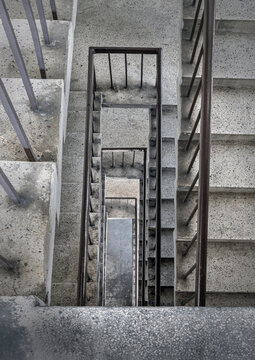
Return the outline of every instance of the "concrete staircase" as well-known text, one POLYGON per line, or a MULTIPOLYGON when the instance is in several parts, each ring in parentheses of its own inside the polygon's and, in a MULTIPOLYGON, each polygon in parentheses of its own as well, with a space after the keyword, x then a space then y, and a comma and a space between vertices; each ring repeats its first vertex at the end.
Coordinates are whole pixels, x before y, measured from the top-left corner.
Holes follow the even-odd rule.
MULTIPOLYGON (((174 306, 175 270, 175 245, 176 213, 175 209, 176 205, 176 172, 177 140, 177 111, 176 107, 163 107, 162 126, 162 206, 161 211, 162 221, 161 266, 161 305, 170 306, 174 306)), ((156 135, 157 121, 154 111, 151 111, 151 118, 150 146, 149 175, 149 235, 148 258, 148 305, 153 305, 155 296, 154 286, 155 284, 155 259, 156 239, 155 235, 156 223, 156 150, 155 146, 156 142, 156 135)))
MULTIPOLYGON (((73 48, 73 42, 77 1, 67 1, 68 5, 64 10, 65 16, 62 22, 60 5, 59 21, 53 21, 51 16, 49 3, 45 0, 44 4, 50 38, 50 46, 45 45, 39 20, 36 21, 45 62, 47 79, 41 81, 34 49, 34 45, 21 1, 6 1, 12 23, 39 107, 37 112, 32 111, 30 104, 2 25, 0 23, 0 75, 3 79, 4 84, 37 159, 36 163, 29 163, 1 103, 0 106, 0 160, 1 166, 22 198, 22 205, 12 204, 1 188, 1 255, 14 264, 14 272, 8 272, 1 268, 1 295, 37 295, 49 305, 51 301, 53 255, 56 219, 60 214, 60 207, 62 171, 62 157, 66 128, 66 122, 70 85, 73 48)), ((35 1, 33 7, 36 19, 38 16, 35 7, 35 1)))
MULTIPOLYGON (((255 302, 254 288, 252 280, 255 274, 255 265, 253 257, 255 235, 254 230, 254 217, 255 213, 254 200, 255 193, 254 170, 254 144, 255 136, 253 120, 254 107, 253 103, 255 67, 251 57, 255 49, 255 23, 247 12, 250 4, 246 4, 242 9, 238 9, 238 2, 233 3, 232 15, 223 9, 228 3, 222 2, 226 5, 218 4, 216 14, 215 60, 212 117, 212 128, 209 226, 208 263, 208 287, 207 306, 254 306, 255 302)), ((199 128, 198 126, 189 152, 185 151, 186 144, 198 112, 198 107, 195 108, 192 119, 187 120, 189 102, 184 95, 182 106, 182 131, 179 142, 178 209, 177 262, 177 282, 176 305, 193 305, 194 300, 189 300, 194 292, 194 272, 185 280, 181 277, 195 262, 195 245, 185 257, 181 255, 196 232, 196 218, 186 227, 185 222, 190 214, 197 198, 196 186, 187 204, 183 203, 184 195, 195 176, 198 170, 198 160, 196 160, 190 173, 186 173, 187 168, 198 142, 199 128)), ((190 20, 194 8, 187 3, 184 12, 183 49, 183 83, 182 92, 185 96, 194 66, 186 63, 193 44, 186 40, 189 33, 190 20)))

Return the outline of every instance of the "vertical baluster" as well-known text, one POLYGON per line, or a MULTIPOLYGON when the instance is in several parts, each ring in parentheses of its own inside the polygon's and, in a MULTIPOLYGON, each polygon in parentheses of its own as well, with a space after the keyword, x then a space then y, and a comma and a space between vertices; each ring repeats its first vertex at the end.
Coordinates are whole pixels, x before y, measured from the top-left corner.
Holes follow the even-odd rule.
POLYGON ((144 60, 144 56, 145 55, 141 54, 141 78, 140 87, 143 88, 143 72, 144 60))
POLYGON ((14 203, 18 204, 21 202, 21 198, 20 196, 15 189, 4 172, 0 166, 0 183, 3 188, 7 194, 14 203))
POLYGON ((44 38, 44 41, 46 45, 50 45, 50 40, 47 23, 45 16, 42 0, 36 0, 36 3, 39 16, 40 21, 43 34, 44 38))
POLYGON ((33 12, 31 5, 30 0, 22 0, 23 5, 28 21, 33 41, 37 58, 38 63, 41 76, 42 79, 46 79, 46 72, 44 60, 41 46, 38 32, 33 12))
POLYGON ((51 11, 52 11, 53 20, 58 20, 57 11, 56 7, 55 0, 50 0, 51 11))

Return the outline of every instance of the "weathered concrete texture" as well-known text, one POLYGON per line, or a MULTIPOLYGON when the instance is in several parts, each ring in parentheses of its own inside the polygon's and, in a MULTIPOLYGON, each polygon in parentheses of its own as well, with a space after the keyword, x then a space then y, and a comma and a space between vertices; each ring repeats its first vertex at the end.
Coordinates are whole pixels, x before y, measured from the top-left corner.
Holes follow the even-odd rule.
MULTIPOLYGON (((222 240, 255 240, 255 229, 254 222, 255 216, 254 193, 230 193, 210 192, 209 213, 209 239, 222 240)), ((178 210, 177 219, 178 217, 178 239, 186 238, 191 239, 197 231, 196 220, 196 215, 188 226, 184 225, 196 203, 197 193, 195 192, 191 196, 187 203, 183 203, 184 193, 179 193, 178 210)))
POLYGON ((0 189, 0 201, 1 221, 0 225, 1 243, 1 255, 15 264, 15 268, 14 272, 8 272, 2 268, 0 269, 1 295, 37 295, 44 299, 47 297, 47 302, 50 304, 52 266, 55 229, 55 223, 57 207, 56 198, 57 177, 55 164, 46 163, 12 162, 0 161, 1 166, 18 193, 20 194, 23 199, 21 205, 15 205, 7 196, 1 186, 0 189))
POLYGON ((103 108, 102 113, 101 131, 102 133, 102 147, 148 147, 149 122, 149 110, 145 109, 125 109, 103 108))
POLYGON ((140 193, 140 181, 137 179, 112 178, 111 178, 107 177, 105 183, 105 190, 106 196, 113 197, 136 197, 139 203, 140 193))
MULTIPOLYGON (((38 160, 43 161, 52 161, 60 163, 61 165, 64 127, 63 121, 62 104, 64 102, 63 95, 64 88, 62 80, 32 80, 32 85, 38 100, 39 112, 32 111, 30 105, 26 92, 21 79, 3 79, 4 83, 26 134, 33 150, 38 160)), ((0 104, 0 124, 1 134, 0 151, 2 160, 28 160, 7 115, 4 110, 2 104, 0 104)))
MULTIPOLYGON (((70 21, 74 18, 76 10, 77 4, 77 0, 71 1, 73 0, 56 0, 56 5, 58 17, 59 20, 63 20, 70 21)), ((21 0, 7 0, 6 4, 9 14, 12 19, 25 19, 26 15, 21 0)), ((45 16, 47 20, 52 20, 52 14, 49 0, 42 0, 44 8, 45 16)), ((39 18, 35 1, 32 1, 31 4, 35 17, 39 18)))
POLYGON ((106 252, 105 277, 105 305, 109 307, 114 306, 132 306, 133 259, 132 240, 132 219, 108 219, 107 224, 106 252))
MULTIPOLYGON (((253 0, 245 0, 245 3, 241 0, 232 0, 230 5, 229 0, 222 0, 216 2, 216 19, 233 20, 255 20, 255 5, 253 0)), ((194 18, 195 7, 191 6, 192 0, 184 0, 184 4, 183 11, 184 18, 194 18)))
MULTIPOLYGON (((238 139, 247 136, 254 138, 255 132, 255 125, 253 120, 255 115, 255 106, 254 102, 255 90, 251 88, 244 88, 218 87, 214 86, 213 95, 213 101, 211 123, 212 128, 211 129, 213 138, 230 138, 234 136, 238 139)), ((200 96, 191 119, 191 121, 186 120, 191 103, 190 100, 186 100, 183 97, 183 105, 182 110, 183 114, 182 129, 183 133, 190 133, 198 113, 201 102, 200 96)), ((200 132, 200 127, 198 125, 197 132, 200 132)))
POLYGON ((167 308, 100 308, 96 310, 91 308, 60 308, 34 307, 29 301, 19 298, 1 298, 0 308, 2 321, 1 326, 1 352, 3 360, 7 360, 17 358, 21 360, 25 359, 50 360, 60 359, 67 360, 74 360, 83 358, 96 360, 109 359, 115 360, 120 359, 170 359, 181 360, 185 359, 226 360, 240 359, 249 360, 253 358, 254 351, 255 325, 255 310, 251 308, 167 308))
MULTIPOLYGON (((64 111, 65 104, 64 93, 64 85, 62 80, 31 80, 32 85, 36 96, 38 100, 39 112, 32 111, 30 105, 26 92, 21 79, 2 79, 13 103, 15 109, 35 155, 38 161, 52 161, 57 163, 58 183, 58 197, 57 201, 59 210, 60 204, 61 178, 62 168, 62 154, 64 130, 65 126, 64 111)), ((14 161, 27 161, 27 157, 12 126, 8 117, 3 108, 0 102, 0 159, 14 161)))
MULTIPOLYGON (((149 3, 145 1, 135 2, 131 0, 123 2, 117 1, 92 1, 80 2, 78 8, 75 45, 74 52, 74 61, 72 83, 72 90, 85 90, 87 85, 87 58, 89 46, 126 46, 163 47, 163 104, 177 104, 177 84, 180 74, 181 12, 182 5, 180 1, 172 1, 170 6, 167 0, 154 1, 149 3)), ((124 59, 117 61, 118 66, 121 62, 123 66, 120 73, 113 67, 113 73, 114 81, 120 81, 118 79, 123 79, 124 67, 124 59)), ((152 64, 148 69, 144 66, 145 74, 145 82, 151 80, 151 74, 155 73, 155 68, 152 64)), ((134 60, 130 59, 128 67, 135 66, 135 72, 139 73, 140 60, 134 60)), ((104 70, 107 75, 109 70, 107 66, 104 70)), ((130 80, 132 80, 131 67, 128 76, 131 76, 130 80)))
MULTIPOLYGON (((241 242, 237 243, 231 242, 208 242, 208 258, 207 281, 207 292, 231 292, 237 293, 239 292, 250 293, 255 293, 255 262, 254 258, 255 242, 241 242)), ((177 242, 177 262, 178 266, 177 271, 178 275, 177 284, 177 291, 195 291, 195 271, 185 280, 182 279, 182 275, 186 273, 196 261, 196 246, 193 246, 189 253, 186 257, 182 257, 182 252, 186 246, 185 242, 177 242)))
MULTIPOLYGON (((46 69, 47 77, 55 79, 64 79, 66 76, 66 72, 68 48, 68 34, 70 26, 69 22, 55 21, 47 21, 51 43, 51 46, 45 46, 39 20, 36 21, 41 43, 46 69)), ((19 19, 14 19, 12 22, 28 72, 30 78, 40 78, 40 74, 31 34, 27 20, 19 19)), ((0 49, 1 53, 0 64, 0 73, 1 77, 19 77, 19 73, 3 28, 0 22, 0 49)))
MULTIPOLYGON (((214 77, 219 78, 244 79, 255 79, 255 65, 253 59, 255 48, 255 38, 254 33, 250 34, 244 33, 234 33, 221 31, 216 33, 215 40, 214 67, 214 77)), ((192 76, 195 65, 188 65, 187 61, 190 57, 192 49, 189 41, 183 43, 183 76, 187 77, 192 76)), ((198 74, 198 77, 201 73, 201 69, 198 74)))
MULTIPOLYGON (((228 141, 224 142, 218 141, 211 143, 210 178, 210 187, 217 187, 226 190, 232 189, 235 191, 241 190, 254 191, 255 183, 254 170, 255 172, 255 146, 254 148, 255 143, 249 144, 238 142, 228 141)), ((198 156, 189 174, 187 174, 187 170, 195 150, 197 143, 191 146, 189 152, 185 151, 186 142, 179 142, 179 182, 178 184, 179 188, 184 186, 186 187, 190 186, 198 171, 199 156, 198 156)))
MULTIPOLYGON (((255 306, 255 293, 208 293, 207 291, 206 298, 206 307, 245 307, 255 306)), ((176 306, 183 306, 185 303, 185 306, 194 306, 195 298, 191 298, 192 292, 176 292, 176 306)))

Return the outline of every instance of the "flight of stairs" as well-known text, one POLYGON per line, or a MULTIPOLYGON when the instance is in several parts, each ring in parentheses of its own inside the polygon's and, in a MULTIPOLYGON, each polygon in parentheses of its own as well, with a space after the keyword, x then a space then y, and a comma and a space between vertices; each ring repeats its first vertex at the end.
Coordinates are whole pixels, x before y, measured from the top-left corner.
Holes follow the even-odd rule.
MULTIPOLYGON (((209 221, 207 306, 255 306, 255 289, 254 285, 255 265, 253 254, 255 247, 254 217, 255 213, 255 182, 254 171, 255 165, 254 156, 255 134, 254 121, 255 67, 252 59, 255 49, 255 22, 247 12, 249 4, 244 5, 242 9, 238 9, 236 3, 233 9, 233 13, 238 10, 235 16, 226 12, 221 4, 217 3, 216 10, 216 25, 214 67, 214 81, 212 111, 212 127, 210 188, 209 221)), ((198 171, 198 158, 189 174, 186 171, 193 155, 199 139, 199 125, 197 129, 189 151, 184 151, 188 138, 199 110, 197 105, 190 121, 187 117, 190 101, 185 96, 194 66, 187 63, 188 57, 191 53, 191 47, 194 43, 187 40, 191 26, 191 20, 194 8, 185 2, 183 40, 182 131, 179 142, 178 209, 177 264, 177 305, 194 305, 194 299, 190 300, 195 289, 194 272, 185 280, 181 277, 196 262, 196 243, 185 257, 183 253, 196 232, 196 215, 187 227, 185 223, 194 207, 197 196, 197 187, 193 190, 189 200, 183 204, 185 193, 198 171)))

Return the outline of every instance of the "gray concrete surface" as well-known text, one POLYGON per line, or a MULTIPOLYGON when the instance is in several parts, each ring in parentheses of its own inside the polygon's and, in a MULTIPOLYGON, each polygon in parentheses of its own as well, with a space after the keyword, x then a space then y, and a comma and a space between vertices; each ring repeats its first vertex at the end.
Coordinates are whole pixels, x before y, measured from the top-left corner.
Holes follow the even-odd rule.
POLYGON ((106 249, 105 278, 105 306, 109 307, 116 306, 120 307, 127 306, 132 306, 133 269, 133 262, 132 219, 116 219, 110 218, 107 222, 106 249))
POLYGON ((57 178, 56 167, 54 163, 38 163, 1 161, 0 164, 4 171, 15 188, 22 198, 22 203, 16 206, 7 196, 1 186, 0 189, 0 204, 1 220, 0 224, 1 254, 8 260, 14 263, 15 268, 13 272, 8 272, 4 268, 0 267, 0 281, 1 285, 0 292, 2 296, 29 295, 36 295, 50 304, 51 292, 51 285, 53 254, 56 214, 57 210, 57 178))
POLYGON ((97 308, 99 309, 85 308, 35 307, 34 300, 27 299, 19 298, 1 298, 0 308, 2 321, 1 326, 1 343, 0 348, 3 360, 20 359, 54 360, 60 358, 64 360, 73 360, 85 358, 90 360, 119 359, 160 359, 164 360, 169 359, 181 360, 185 359, 206 360, 229 360, 238 359, 249 360, 253 358, 254 351, 255 325, 255 310, 251 308, 167 308, 97 308))
MULTIPOLYGON (((108 2, 104 0, 96 2, 94 1, 80 2, 78 8, 76 32, 76 38, 74 50, 74 59, 72 82, 72 89, 77 91, 86 90, 87 83, 86 79, 87 69, 87 55, 89 46, 130 46, 163 47, 163 104, 177 104, 177 84, 180 78, 180 66, 181 14, 182 4, 178 1, 172 1, 170 7, 168 2, 164 0, 150 3, 143 1, 138 3, 131 0, 124 3, 117 1, 108 2)), ((147 71, 145 66, 145 81, 150 81, 151 73, 156 68, 150 67, 147 71)), ((123 77, 124 66, 116 78, 123 77)), ((140 71, 134 60, 134 67, 136 72, 140 71)))

